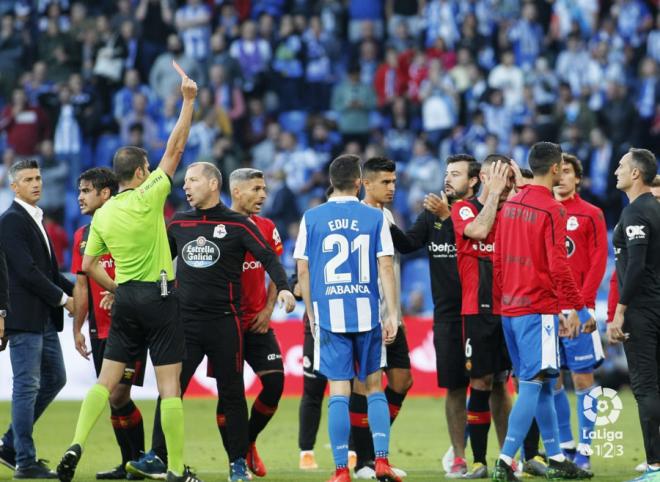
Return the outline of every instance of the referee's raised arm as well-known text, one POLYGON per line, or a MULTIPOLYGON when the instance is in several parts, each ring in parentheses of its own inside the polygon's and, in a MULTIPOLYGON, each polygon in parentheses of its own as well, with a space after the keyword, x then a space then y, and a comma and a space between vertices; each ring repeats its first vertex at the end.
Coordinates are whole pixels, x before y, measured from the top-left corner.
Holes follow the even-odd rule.
POLYGON ((172 178, 181 160, 188 137, 191 126, 194 107, 194 103, 197 92, 197 84, 184 73, 182 76, 181 92, 183 97, 183 103, 179 117, 169 137, 164 154, 158 166, 171 178, 172 178))

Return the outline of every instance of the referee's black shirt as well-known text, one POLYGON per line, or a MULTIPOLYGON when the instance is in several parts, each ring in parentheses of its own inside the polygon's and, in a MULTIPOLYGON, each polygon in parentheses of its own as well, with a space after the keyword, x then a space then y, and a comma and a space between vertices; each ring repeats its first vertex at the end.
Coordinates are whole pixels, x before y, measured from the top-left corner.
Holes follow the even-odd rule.
POLYGON ((653 305, 660 306, 660 205, 650 192, 639 196, 623 210, 621 217, 614 230, 613 237, 613 242, 615 250, 616 266, 620 296, 620 303, 624 305, 641 306, 653 305))
POLYGON ((392 224, 391 231, 394 247, 400 252, 404 254, 412 252, 426 245, 430 266, 431 287, 434 306, 434 322, 461 321, 461 300, 462 294, 457 265, 455 235, 451 217, 443 220, 428 211, 424 210, 418 217, 412 227, 405 233, 396 226, 392 224))
POLYGON ((270 247, 255 224, 246 217, 229 209, 221 203, 214 207, 206 210, 197 209, 176 213, 168 228, 168 236, 173 256, 177 256, 176 277, 181 311, 185 318, 206 319, 213 319, 220 315, 239 314, 241 294, 240 280, 246 252, 250 251, 258 261, 262 263, 278 290, 289 290, 286 273, 280 263, 276 254, 270 247))

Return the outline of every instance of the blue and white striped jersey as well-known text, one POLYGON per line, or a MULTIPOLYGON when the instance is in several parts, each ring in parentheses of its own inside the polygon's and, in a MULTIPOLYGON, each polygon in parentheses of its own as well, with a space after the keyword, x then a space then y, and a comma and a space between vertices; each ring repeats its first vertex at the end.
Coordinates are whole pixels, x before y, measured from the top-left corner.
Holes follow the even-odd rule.
POLYGON ((395 255, 388 224, 382 211, 360 203, 356 197, 332 197, 328 202, 307 211, 302 218, 293 258, 307 260, 309 264, 311 298, 316 322, 323 329, 337 333, 364 332, 372 329, 380 324, 378 274, 378 257, 395 255))

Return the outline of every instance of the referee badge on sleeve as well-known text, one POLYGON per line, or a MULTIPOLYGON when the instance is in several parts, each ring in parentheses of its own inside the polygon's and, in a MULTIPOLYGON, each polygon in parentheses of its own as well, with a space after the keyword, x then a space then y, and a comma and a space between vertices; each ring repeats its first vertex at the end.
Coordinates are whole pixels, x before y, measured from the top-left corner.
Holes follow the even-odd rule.
POLYGON ((218 224, 214 229, 213 233, 213 237, 216 238, 221 239, 225 237, 226 237, 227 233, 226 228, 224 224, 218 224))

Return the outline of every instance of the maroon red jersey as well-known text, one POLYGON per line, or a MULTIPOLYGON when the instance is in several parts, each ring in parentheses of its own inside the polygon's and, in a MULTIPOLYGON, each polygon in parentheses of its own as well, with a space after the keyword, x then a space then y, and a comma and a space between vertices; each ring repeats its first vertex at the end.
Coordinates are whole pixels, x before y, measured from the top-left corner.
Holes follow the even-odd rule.
MULTIPOLYGON (((253 255, 250 251, 247 251, 243 264, 241 280, 241 320, 243 329, 247 329, 249 324, 262 309, 266 306, 267 298, 267 292, 265 282, 266 271, 262 264, 253 255)), ((278 256, 282 254, 283 249, 280 236, 273 222, 268 219, 254 215, 249 218, 256 224, 260 232, 278 256)))
MULTIPOLYGON (((601 209, 583 200, 579 195, 575 193, 575 197, 560 202, 565 207, 567 219, 566 224, 566 249, 570 267, 575 281, 588 308, 594 308, 598 289, 605 273, 608 253, 607 246, 608 241, 606 224, 601 209)), ((561 309, 571 309, 569 305, 562 300, 561 309)))
POLYGON ((477 216, 484 207, 476 197, 471 199, 457 202, 452 208, 451 215, 455 233, 458 263, 458 270, 461 283, 462 295, 462 315, 487 314, 501 314, 500 302, 501 295, 500 286, 493 281, 493 256, 495 245, 495 236, 499 214, 496 218, 489 234, 485 240, 474 240, 464 236, 465 229, 477 216))
POLYGON ((505 203, 501 211, 496 237, 496 250, 493 260, 495 281, 501 286, 502 298, 502 316, 521 316, 531 314, 555 314, 560 312, 560 300, 565 301, 569 307, 578 310, 584 308, 584 302, 571 273, 566 254, 566 212, 564 207, 555 200, 550 190, 543 186, 529 185, 523 188, 521 192, 505 203))
MULTIPOLYGON (((100 302, 103 297, 101 293, 104 289, 95 281, 90 277, 88 277, 88 294, 89 312, 88 317, 90 333, 90 337, 101 339, 107 338, 111 322, 110 312, 100 307, 100 302)), ((82 261, 89 232, 89 224, 80 228, 75 232, 73 245, 71 271, 74 275, 81 274, 85 274, 82 270, 82 261)), ((114 280, 115 275, 115 267, 114 260, 109 253, 99 257, 99 262, 104 268, 107 274, 114 280)))
POLYGON ((610 279, 609 286, 608 300, 607 321, 609 323, 613 320, 617 305, 619 301, 619 295, 617 274, 616 270, 614 270, 610 279))

